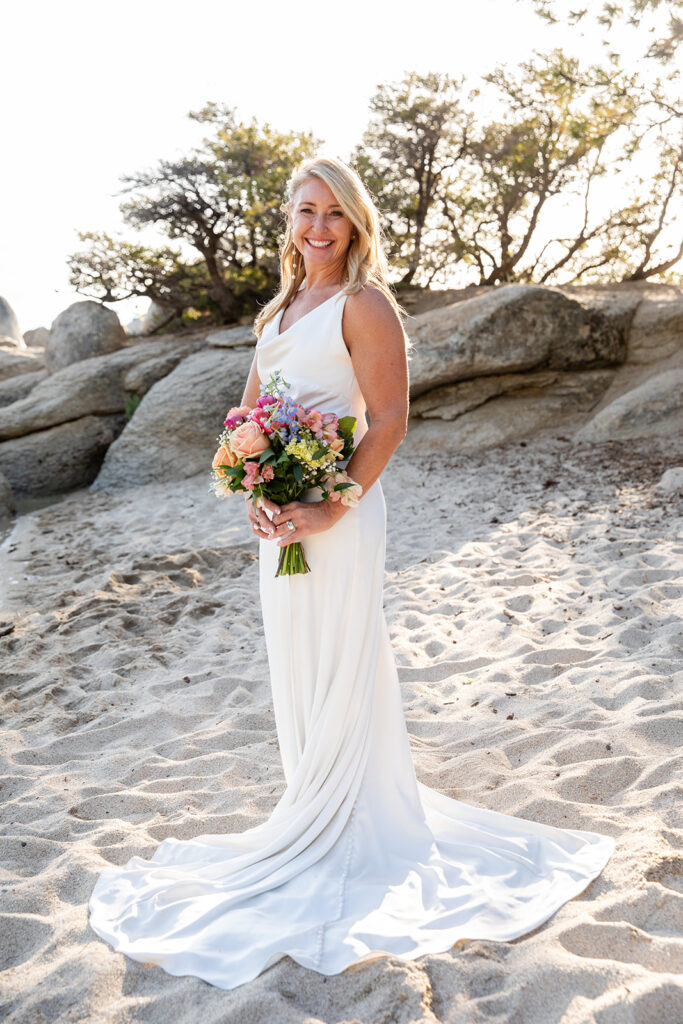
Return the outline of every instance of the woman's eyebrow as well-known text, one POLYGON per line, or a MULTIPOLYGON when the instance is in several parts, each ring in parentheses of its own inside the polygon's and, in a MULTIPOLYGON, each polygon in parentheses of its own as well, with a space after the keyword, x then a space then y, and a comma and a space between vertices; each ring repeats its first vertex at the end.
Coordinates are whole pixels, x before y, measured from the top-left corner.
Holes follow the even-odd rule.
MULTIPOLYGON (((299 206, 304 204, 309 205, 318 205, 313 201, 305 199, 299 200, 299 206)), ((337 207, 341 208, 340 204, 336 203, 331 203, 328 207, 337 207)))

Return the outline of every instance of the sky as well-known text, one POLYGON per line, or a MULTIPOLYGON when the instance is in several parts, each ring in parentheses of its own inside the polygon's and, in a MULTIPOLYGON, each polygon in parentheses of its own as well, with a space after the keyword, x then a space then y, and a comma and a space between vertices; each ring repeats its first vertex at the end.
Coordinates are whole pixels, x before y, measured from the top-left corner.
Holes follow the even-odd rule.
MULTIPOLYGON (((533 12, 531 1, 479 0, 474 4, 456 0, 348 0, 340 5, 312 0, 229 4, 222 0, 121 0, 104 5, 78 0, 23 0, 2 10, 3 56, 0 65, 0 136, 4 141, 0 170, 0 293, 15 311, 22 331, 50 325, 61 310, 88 297, 69 286, 67 256, 82 249, 77 231, 107 232, 118 239, 168 245, 164 234, 137 233, 123 223, 119 210, 122 175, 153 168, 159 160, 190 154, 210 129, 187 118, 211 100, 235 108, 238 120, 264 122, 281 131, 311 131, 324 142, 321 151, 347 160, 367 125, 370 99, 381 82, 398 81, 409 71, 436 71, 466 78, 466 89, 481 84, 481 77, 501 63, 510 68, 558 45, 588 61, 602 58, 599 33, 593 21, 583 30, 547 27, 533 12)), ((108 304, 125 324, 148 308, 147 298, 108 304)), ((643 41, 630 34, 617 41, 634 62, 643 41)))

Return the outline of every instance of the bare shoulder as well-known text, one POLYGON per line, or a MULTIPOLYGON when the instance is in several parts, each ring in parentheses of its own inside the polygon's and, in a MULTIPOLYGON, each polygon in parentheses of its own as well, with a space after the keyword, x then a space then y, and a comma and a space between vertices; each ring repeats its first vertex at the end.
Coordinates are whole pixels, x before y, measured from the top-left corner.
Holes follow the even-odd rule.
POLYGON ((342 329, 346 346, 351 354, 361 346, 365 348, 381 340, 385 346, 392 338, 404 345, 404 333, 400 317, 387 296, 378 288, 368 283, 361 291, 347 295, 344 309, 342 329))
POLYGON ((344 309, 350 314, 349 321, 367 317, 385 322, 396 321, 400 322, 395 310, 388 298, 380 289, 373 285, 368 284, 358 292, 348 295, 344 309))

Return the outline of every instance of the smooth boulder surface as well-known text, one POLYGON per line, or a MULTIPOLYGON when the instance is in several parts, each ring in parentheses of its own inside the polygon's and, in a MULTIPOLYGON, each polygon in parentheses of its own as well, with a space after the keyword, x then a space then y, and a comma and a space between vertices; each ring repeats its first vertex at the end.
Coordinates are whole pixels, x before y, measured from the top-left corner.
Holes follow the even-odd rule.
MULTIPOLYGON (((425 410, 425 418, 411 417, 407 437, 401 444, 416 455, 484 448, 526 438, 543 430, 559 427, 571 430, 600 399, 612 380, 613 371, 609 369, 552 374, 553 380, 546 379, 546 374, 530 375, 524 380, 515 380, 516 374, 498 378, 486 378, 501 392, 486 400, 480 390, 476 403, 467 391, 468 385, 483 386, 484 380, 455 385, 449 396, 449 402, 425 410), (457 395, 456 388, 465 388, 464 395, 457 395), (454 406, 458 416, 452 414, 454 406)), ((432 392, 423 399, 431 398, 432 392)))
POLYGON ((0 407, 8 406, 28 396, 35 386, 48 377, 48 371, 42 368, 12 376, 0 381, 0 407))
POLYGON ((222 348, 228 348, 239 347, 247 345, 251 346, 255 346, 257 341, 256 337, 251 326, 245 325, 228 327, 217 330, 209 334, 206 339, 207 345, 222 348))
POLYGON ((683 493, 683 466, 677 466, 667 470, 655 486, 656 490, 669 494, 673 494, 678 492, 683 493))
POLYGON ((415 345, 410 364, 410 396, 416 397, 438 386, 477 377, 535 369, 566 370, 603 367, 622 363, 626 355, 626 332, 598 311, 585 308, 556 289, 526 285, 506 285, 484 295, 421 314, 408 332, 415 345))
POLYGON ((126 334, 115 312, 98 302, 89 300, 74 303, 56 317, 51 327, 45 350, 46 365, 51 372, 61 369, 76 362, 115 351, 121 348, 126 339, 126 334))
POLYGON ((0 336, 4 336, 11 339, 21 348, 26 348, 26 343, 20 330, 18 321, 13 309, 9 303, 4 297, 0 296, 0 336))
POLYGON ((15 340, 6 336, 0 336, 0 382, 22 374, 33 373, 44 366, 44 362, 40 354, 27 348, 21 349, 17 344, 15 340))
POLYGON ((43 349, 46 347, 49 337, 49 331, 46 327, 41 327, 24 332, 24 341, 29 348, 38 348, 43 349))
POLYGON ((569 413, 592 408, 612 381, 615 372, 611 369, 577 372, 545 371, 525 374, 505 374, 481 377, 430 390, 410 403, 410 416, 426 419, 454 420, 473 409, 488 403, 502 395, 513 394, 519 397, 537 398, 540 404, 547 395, 554 399, 548 406, 557 409, 557 400, 566 399, 563 408, 569 413))
POLYGON ((637 364, 648 364, 665 359, 683 348, 683 289, 675 286, 663 287, 654 293, 645 293, 636 310, 630 333, 628 361, 637 364))
POLYGON ((597 412, 575 435, 576 439, 584 441, 599 441, 661 436, 665 434, 669 435, 683 430, 683 367, 651 376, 641 385, 625 392, 597 412))
POLYGON ((96 490, 132 486, 150 482, 183 478, 206 470, 208 487, 212 459, 217 447, 217 439, 223 428, 223 421, 229 408, 240 404, 245 384, 253 358, 253 350, 245 347, 232 349, 228 360, 224 351, 212 348, 197 352, 185 359, 170 373, 152 387, 121 435, 107 452, 101 471, 91 489, 96 490))
POLYGON ((57 371, 36 385, 26 397, 0 410, 0 440, 21 436, 90 414, 110 414, 124 411, 127 396, 134 394, 143 395, 149 387, 173 368, 185 357, 204 344, 201 340, 160 340, 134 342, 117 352, 88 359, 57 371))
POLYGON ((90 484, 96 476, 106 451, 125 425, 126 417, 120 414, 111 416, 88 416, 22 437, 0 442, 0 471, 10 483, 16 497, 33 497, 56 494, 90 484))
POLYGON ((633 281, 610 284, 572 285, 557 286, 559 291, 579 302, 585 308, 599 311, 614 324, 625 329, 627 338, 626 365, 644 366, 668 359, 683 348, 683 286, 649 281, 633 281))

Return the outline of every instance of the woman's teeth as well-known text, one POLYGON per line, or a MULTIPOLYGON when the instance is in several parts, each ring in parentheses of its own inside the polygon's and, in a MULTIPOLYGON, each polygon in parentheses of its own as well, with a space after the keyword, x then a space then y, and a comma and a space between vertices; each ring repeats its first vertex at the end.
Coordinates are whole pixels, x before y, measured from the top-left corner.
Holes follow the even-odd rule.
POLYGON ((316 242, 309 239, 305 239, 312 247, 322 249, 329 247, 332 243, 332 241, 322 242, 316 242))

